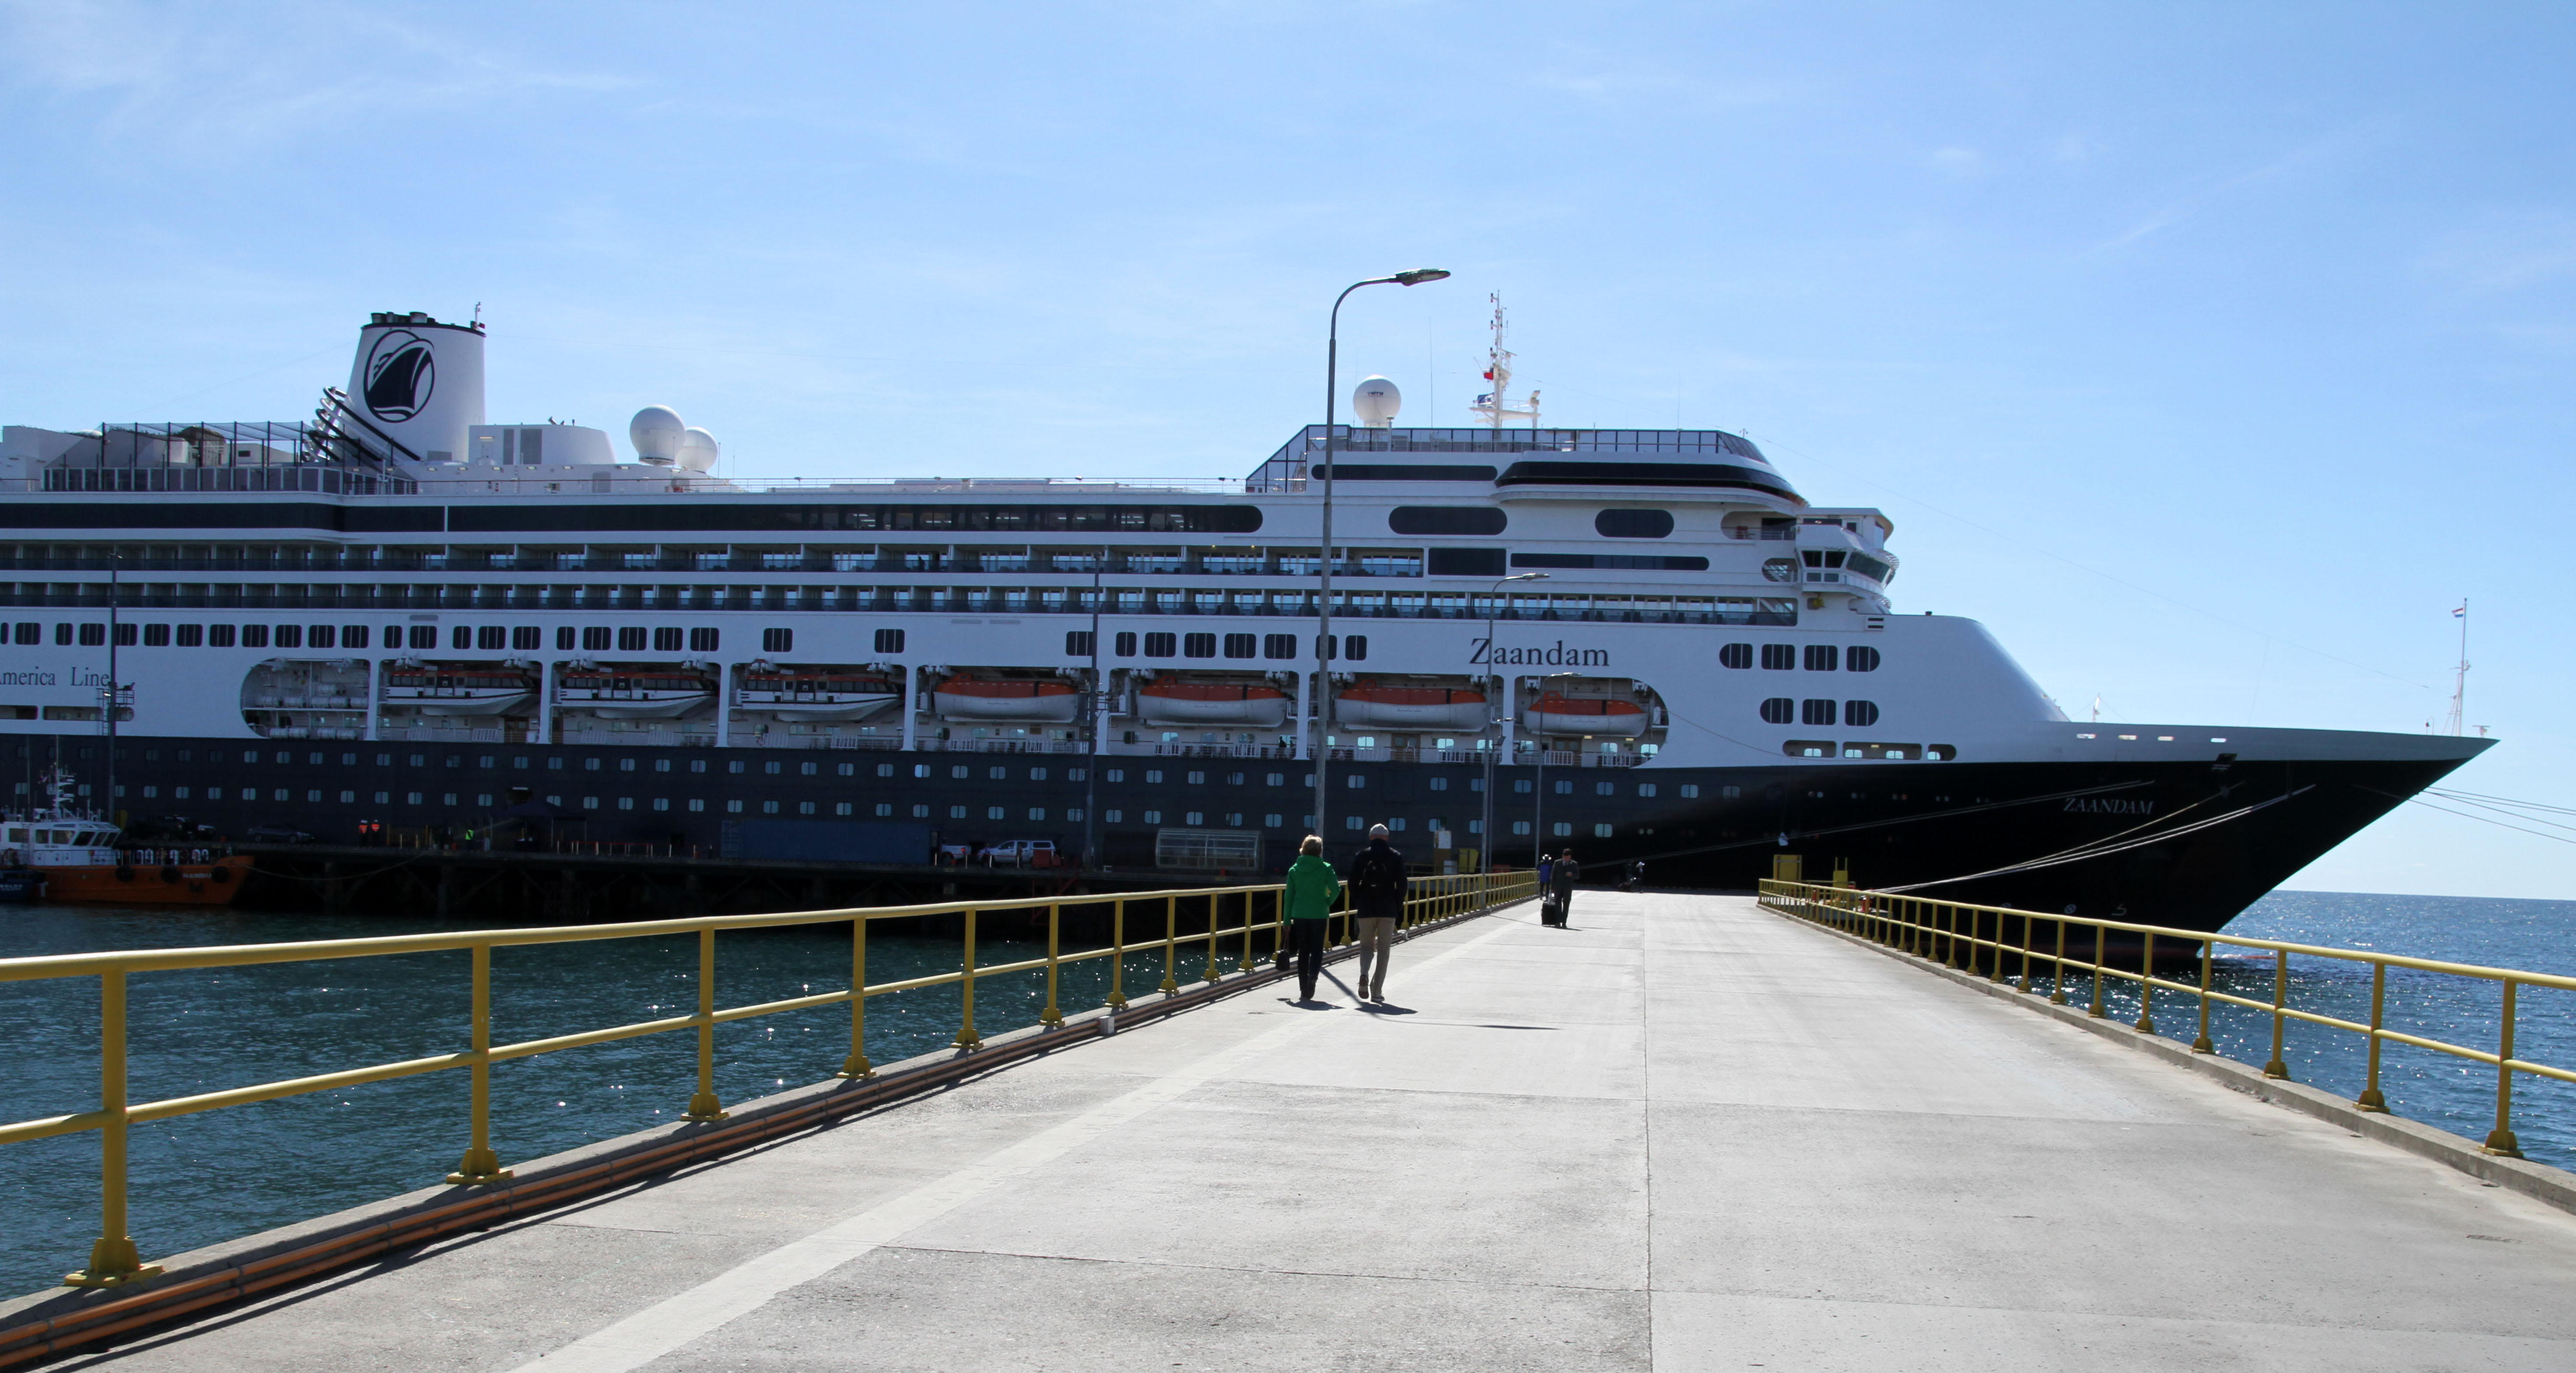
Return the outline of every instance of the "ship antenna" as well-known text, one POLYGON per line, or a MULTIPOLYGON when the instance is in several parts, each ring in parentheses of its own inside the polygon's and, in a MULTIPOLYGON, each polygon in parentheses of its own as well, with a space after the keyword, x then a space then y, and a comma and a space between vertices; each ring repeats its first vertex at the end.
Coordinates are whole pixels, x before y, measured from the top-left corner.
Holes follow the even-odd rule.
POLYGON ((2455 671, 2455 689, 2450 704, 2447 721, 2449 733, 2455 736, 2463 734, 2465 675, 2471 666, 2465 654, 2468 636, 2468 599, 2464 597, 2463 602, 2453 613, 2460 622, 2460 641, 2459 658, 2455 671))
POLYGON ((1525 406, 1513 406, 1504 394, 1512 374, 1513 352, 1504 347, 1505 327, 1504 310, 1497 291, 1488 296, 1495 310, 1490 327, 1494 339, 1489 348, 1488 366, 1482 373, 1492 389, 1479 395, 1470 409, 1498 433, 1509 419, 1527 417, 1534 431, 1539 422, 1538 392, 1533 389, 1525 406))

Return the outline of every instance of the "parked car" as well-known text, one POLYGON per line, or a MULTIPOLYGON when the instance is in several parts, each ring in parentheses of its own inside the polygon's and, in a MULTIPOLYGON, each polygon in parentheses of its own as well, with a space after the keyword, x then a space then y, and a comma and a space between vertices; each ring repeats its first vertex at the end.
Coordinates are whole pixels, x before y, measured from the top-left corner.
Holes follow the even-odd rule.
POLYGON ((1070 867, 1070 860, 1058 851, 1054 842, 1045 840, 1011 840, 987 846, 980 857, 990 866, 1010 866, 1040 868, 1070 867))
POLYGON ((314 842, 314 836, 290 826, 275 824, 257 824, 249 827, 243 832, 245 841, 265 843, 305 844, 314 842))

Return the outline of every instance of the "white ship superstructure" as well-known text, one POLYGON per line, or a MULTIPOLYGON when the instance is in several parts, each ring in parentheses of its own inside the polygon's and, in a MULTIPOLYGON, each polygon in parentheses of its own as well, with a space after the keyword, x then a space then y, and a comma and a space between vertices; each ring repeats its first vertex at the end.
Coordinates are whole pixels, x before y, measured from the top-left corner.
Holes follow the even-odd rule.
MULTIPOLYGON (((1822 832, 1905 873, 1964 860, 1943 817, 2006 804, 2051 821, 1988 846, 1999 857, 2044 855, 2094 798, 2215 813, 2194 790, 2359 766, 2403 795, 2475 752, 2475 740, 2069 722, 1975 621, 1895 611, 1892 523, 1878 510, 1811 505, 1749 440, 1721 431, 1395 427, 1392 383, 1362 382, 1381 425, 1339 429, 1328 474, 1321 427, 1307 427, 1239 482, 869 479, 753 482, 715 478, 715 437, 656 405, 630 423, 631 461, 597 428, 484 422, 480 327, 380 314, 365 329, 351 380, 307 423, 7 430, 8 667, 0 673, 0 729, 100 746, 110 650, 131 693, 118 722, 120 810, 281 819, 326 836, 359 822, 460 823, 528 796, 591 813, 594 833, 712 839, 721 825, 802 820, 927 825, 945 841, 1044 838, 1148 863, 1172 832, 1222 832, 1278 861, 1318 823, 1338 843, 1384 819, 1418 852, 1466 863, 1569 847, 1732 880, 1767 863, 1776 836, 1822 832), (1334 487, 1331 641, 1319 644, 1322 493, 1334 487), (1316 818, 1304 766, 1329 752, 1333 805, 1316 818)), ((2109 860, 2030 870, 2015 889, 2099 904, 2183 878, 2109 860)), ((2327 844, 2385 808, 2338 781, 2332 808, 2308 792, 2218 833, 2230 843, 2297 814, 2327 844)), ((2271 867, 2243 864, 2139 901, 2236 907, 2271 867)), ((2221 863, 2198 834, 2142 861, 2221 863)))

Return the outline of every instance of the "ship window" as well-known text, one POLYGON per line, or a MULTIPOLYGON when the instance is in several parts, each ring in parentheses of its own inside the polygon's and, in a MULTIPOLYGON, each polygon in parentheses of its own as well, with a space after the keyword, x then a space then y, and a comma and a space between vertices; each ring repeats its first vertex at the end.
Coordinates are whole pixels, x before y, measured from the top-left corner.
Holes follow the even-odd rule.
POLYGON ((578 631, 572 626, 561 626, 555 630, 555 647, 557 651, 571 651, 575 649, 578 641, 578 631))
POLYGON ((1724 667, 1738 670, 1751 669, 1754 659, 1753 645, 1745 643, 1730 643, 1720 648, 1719 660, 1724 667))
POLYGON ((84 623, 79 626, 79 643, 83 646, 103 646, 106 642, 107 635, 105 623, 84 623))
POLYGON ((1555 793, 1561 795, 1571 795, 1573 786, 1572 781, 1560 779, 1555 781, 1552 785, 1555 793))
POLYGON ((1813 741, 1791 740, 1783 744, 1784 755, 1792 757, 1819 758, 1832 756, 1836 747, 1829 741, 1813 741))
POLYGON ((1838 717, 1837 702, 1829 699, 1806 699, 1801 704, 1801 722, 1810 725, 1832 725, 1838 717))
POLYGON ((1893 569, 1888 564, 1864 554, 1853 551, 1848 558, 1848 567, 1853 572, 1884 584, 1892 580, 1893 569))
POLYGON ((274 642, 278 648, 301 648, 302 629, 298 625, 277 625, 274 630, 274 642))
POLYGON ((133 646, 137 641, 137 626, 131 623, 120 623, 113 627, 113 638, 116 646, 133 646))
POLYGON ((310 647, 321 649, 333 648, 337 646, 337 627, 330 625, 313 625, 306 628, 306 642, 310 647))
POLYGON ((1513 821, 1512 831, 1515 836, 1527 836, 1531 834, 1531 822, 1525 821, 1513 821))
POLYGON ((1806 645, 1804 657, 1804 668, 1811 671, 1833 671, 1838 668, 1839 652, 1836 646, 1828 644, 1806 645))
POLYGON ((1532 790, 1532 779, 1515 779, 1513 788, 1516 794, 1529 794, 1532 790))
POLYGON ((1136 655, 1138 638, 1135 632, 1117 632, 1113 639, 1113 651, 1117 656, 1131 657, 1136 655))
POLYGON ((901 629, 878 629, 874 635, 874 651, 880 653, 900 653, 904 651, 905 639, 905 631, 901 629))
POLYGON ((1881 661, 1881 654, 1877 649, 1865 646, 1854 646, 1843 650, 1843 661, 1845 670, 1853 672, 1867 672, 1877 670, 1881 661))
POLYGON ((1210 633, 1192 633, 1184 636, 1183 656, 1193 658, 1209 658, 1215 656, 1217 648, 1217 635, 1210 633))
POLYGON ((653 647, 655 652, 674 653, 682 651, 683 631, 677 627, 656 627, 653 631, 653 647))
POLYGON ((1791 670, 1795 668, 1797 656, 1795 645, 1772 643, 1761 645, 1761 666, 1766 670, 1791 670))
POLYGON ((616 647, 619 652, 639 652, 645 650, 647 641, 645 628, 641 626, 624 626, 616 629, 616 647))
POLYGON ((1678 794, 1685 799, 1697 799, 1700 794, 1699 784, 1685 783, 1678 786, 1678 794))
POLYGON ((1449 778, 1436 776, 1429 779, 1429 789, 1433 791, 1445 791, 1449 789, 1449 778))
POLYGON ((1596 514, 1594 522, 1596 532, 1605 538, 1665 538, 1673 532, 1675 522, 1670 512, 1656 509, 1605 509, 1596 514))
POLYGON ((1297 654, 1296 636, 1292 634, 1269 634, 1263 636, 1263 657, 1274 660, 1293 660, 1297 654))
POLYGON ((1368 657, 1368 638, 1364 635, 1344 636, 1344 646, 1348 658, 1353 661, 1362 661, 1368 657))
POLYGON ((208 626, 207 641, 208 646, 222 648, 232 647, 235 642, 235 631, 234 626, 220 624, 208 626))
POLYGON ((1595 787, 1596 795, 1607 796, 1615 795, 1615 784, 1608 782, 1596 782, 1595 787))
POLYGON ((720 630, 712 627, 697 627, 689 630, 689 649, 693 652, 719 652, 720 638, 720 630))
POLYGON ((250 648, 260 648, 268 646, 269 627, 265 625, 248 624, 240 626, 239 632, 241 645, 250 648))
POLYGON ((1658 793, 1658 784, 1652 783, 1639 783, 1637 789, 1637 795, 1646 798, 1654 798, 1658 793))
POLYGON ((470 626, 453 626, 450 633, 450 648, 458 650, 473 648, 473 631, 470 626))
POLYGON ((343 625, 341 629, 341 647, 348 649, 364 649, 369 647, 371 635, 369 625, 343 625))
POLYGON ((168 646, 171 640, 171 630, 168 624, 145 625, 143 639, 144 646, 168 646))
POLYGON ((1455 547, 1435 547, 1428 550, 1428 572, 1433 577, 1500 577, 1506 570, 1506 554, 1503 548, 1455 547))
POLYGON ((1390 511, 1388 521, 1391 532, 1406 535, 1445 535, 1490 536, 1502 533, 1509 521, 1505 510, 1487 507, 1439 507, 1399 506, 1390 511))
POLYGON ((1553 822, 1551 827, 1554 835, 1558 837, 1571 837, 1573 830, 1571 822, 1561 822, 1553 822))
POLYGON ((1848 700, 1843 705, 1843 723, 1849 727, 1869 727, 1877 723, 1880 713, 1879 707, 1873 702, 1865 700, 1848 700))
POLYGON ((1094 655, 1096 644, 1096 638, 1093 631, 1067 631, 1065 638, 1065 652, 1068 657, 1089 657, 1094 655))
POLYGON ((581 648, 585 651, 605 651, 612 647, 612 629, 602 626, 586 626, 581 631, 581 648))
POLYGON ((14 642, 20 645, 36 645, 42 642, 42 624, 37 622, 20 622, 15 625, 14 642))
POLYGON ((1777 725, 1790 724, 1794 718, 1796 707, 1793 698, 1768 698, 1761 703, 1760 715, 1765 722, 1777 725))
POLYGON ((483 626, 476 629, 476 648, 485 651, 496 651, 504 649, 507 645, 508 631, 504 626, 483 626))
POLYGON ((434 649, 437 645, 437 631, 434 626, 424 625, 414 625, 409 629, 409 646, 414 649, 434 649))
POLYGON ((1252 659, 1256 653, 1257 636, 1249 633, 1231 633, 1224 636, 1223 651, 1225 657, 1232 659, 1252 659))
POLYGON ((1144 635, 1144 654, 1150 658, 1167 658, 1173 656, 1176 650, 1177 636, 1167 632, 1155 632, 1144 635))
POLYGON ((73 642, 74 628, 70 623, 56 623, 54 641, 57 646, 70 646, 73 642))
POLYGON ((1365 789, 1366 779, 1365 774, 1355 773, 1346 774, 1345 781, 1346 789, 1365 789))

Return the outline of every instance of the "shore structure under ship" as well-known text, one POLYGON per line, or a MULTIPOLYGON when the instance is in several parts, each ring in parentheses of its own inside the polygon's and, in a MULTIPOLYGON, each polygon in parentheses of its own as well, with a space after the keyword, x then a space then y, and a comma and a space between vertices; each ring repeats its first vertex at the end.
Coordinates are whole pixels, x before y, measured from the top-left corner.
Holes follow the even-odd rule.
POLYGON ((28 749, 90 765, 116 708, 115 811, 183 812, 227 830, 270 821, 345 842, 360 824, 466 826, 533 798, 587 814, 589 838, 719 846, 764 826, 911 827, 923 847, 1045 839, 1093 864, 1135 869, 1218 852, 1235 871, 1282 868, 1314 828, 1340 853, 1380 821, 1417 863, 1529 865, 1539 850, 1574 850, 1589 871, 1643 858, 1652 883, 1747 889, 1784 853, 1932 895, 2209 928, 2489 744, 2450 736, 2068 720, 1975 620, 1897 610, 1891 521, 1875 509, 1814 505, 1750 441, 1718 431, 1396 427, 1391 383, 1363 381, 1365 423, 1336 430, 1329 474, 1322 427, 1304 428, 1242 479, 1216 483, 868 478, 752 482, 715 475, 716 440, 658 405, 633 418, 627 458, 601 429, 485 422, 481 326, 384 313, 364 326, 351 376, 306 422, 6 430, 0 726, 28 749), (1330 638, 1321 637, 1326 477, 1334 496, 1330 638), (1328 811, 1312 814, 1317 758, 1327 758, 1328 811))
POLYGON ((79 806, 73 774, 58 768, 49 770, 36 784, 44 799, 39 806, 0 812, 0 871, 13 900, 95 904, 219 906, 232 903, 253 861, 201 843, 126 843, 120 827, 79 806))

